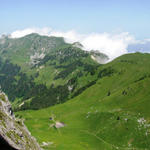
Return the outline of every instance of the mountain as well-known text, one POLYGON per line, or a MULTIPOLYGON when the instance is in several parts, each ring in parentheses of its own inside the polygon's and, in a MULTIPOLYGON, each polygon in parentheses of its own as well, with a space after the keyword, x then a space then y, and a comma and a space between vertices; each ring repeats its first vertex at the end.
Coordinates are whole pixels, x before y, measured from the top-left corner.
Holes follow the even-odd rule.
POLYGON ((0 95, 0 108, 1 120, 0 137, 5 145, 10 146, 15 149, 23 149, 26 145, 30 147, 36 145, 38 150, 39 147, 35 140, 29 136, 30 142, 26 144, 26 137, 29 133, 22 122, 24 121, 31 133, 37 140, 40 144, 41 148, 55 150, 74 150, 78 149, 103 150, 127 150, 131 149, 142 150, 149 150, 150 146, 149 142, 150 136, 150 100, 149 90, 150 80, 150 54, 146 53, 135 53, 123 55, 108 63, 108 56, 97 51, 85 51, 83 45, 78 42, 71 44, 65 42, 63 38, 42 36, 35 34, 31 34, 24 37, 13 39, 7 36, 3 36, 0 40, 0 82, 1 88, 8 96, 14 108, 17 120, 13 115, 12 110, 6 96, 2 92, 0 95), (18 144, 18 139, 23 144, 18 144), (23 141, 21 141, 22 137, 21 133, 23 133, 23 141), (30 110, 32 109, 40 109, 38 110, 30 110), (11 130, 13 125, 13 131, 11 130), (34 144, 32 145, 32 139, 34 144), (16 146, 22 146, 22 148, 16 146))
POLYGON ((147 53, 145 52, 149 53, 150 51, 150 41, 144 41, 140 43, 130 44, 127 49, 128 49, 129 52, 137 52, 138 51, 143 52, 147 53))
POLYGON ((140 150, 150 150, 150 141, 149 143, 150 135, 150 87, 150 54, 135 53, 133 54, 127 54, 120 57, 107 64, 99 66, 96 72, 98 78, 97 79, 96 83, 89 87, 76 97, 62 104, 59 104, 45 109, 37 110, 30 110, 15 113, 19 116, 25 119, 25 123, 44 149, 59 150, 88 150, 127 150, 131 149, 140 150))
POLYGON ((2 89, 8 96, 15 110, 26 109, 37 109, 46 107, 60 103, 63 103, 68 100, 78 95, 88 87, 94 84, 97 78, 96 73, 97 68, 100 66, 100 61, 103 62, 108 60, 108 57, 106 55, 96 52, 88 52, 81 49, 82 45, 78 42, 71 44, 66 43, 63 38, 53 37, 41 36, 37 34, 31 34, 21 38, 11 38, 7 36, 3 36, 0 40, 0 84, 2 89))
POLYGON ((10 104, 6 95, 2 92, 0 92, 0 149, 3 150, 40 150, 40 148, 36 141, 31 135, 30 133, 24 125, 22 121, 20 119, 16 119, 14 115, 10 104))

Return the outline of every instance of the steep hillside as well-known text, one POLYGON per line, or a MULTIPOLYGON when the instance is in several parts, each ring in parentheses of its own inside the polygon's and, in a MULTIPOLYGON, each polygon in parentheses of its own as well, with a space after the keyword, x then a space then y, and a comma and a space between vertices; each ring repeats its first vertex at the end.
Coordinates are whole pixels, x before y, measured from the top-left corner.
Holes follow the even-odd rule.
POLYGON ((32 134, 36 137, 43 147, 44 149, 59 150, 98 150, 149 150, 150 148, 150 99, 150 54, 144 54, 136 53, 134 54, 129 54, 122 56, 107 64, 100 66, 97 72, 98 79, 96 83, 87 89, 81 94, 73 99, 63 104, 56 105, 56 106, 36 111, 23 111, 17 113, 18 116, 25 118, 25 122, 32 134))
POLYGON ((7 97, 4 93, 0 91, 0 149, 3 150, 40 150, 40 148, 39 146, 33 137, 32 138, 29 132, 20 119, 16 119, 12 111, 12 109, 7 97))
POLYGON ((95 83, 96 77, 96 71, 99 65, 96 60, 106 61, 109 59, 106 55, 96 52, 92 52, 82 51, 80 43, 75 43, 71 44, 65 43, 63 38, 53 37, 41 36, 37 34, 31 34, 21 38, 13 39, 6 36, 0 39, 0 84, 3 91, 7 94, 9 98, 13 103, 14 109, 37 109, 50 106, 58 103, 62 103, 71 98, 79 94, 85 89, 95 83))

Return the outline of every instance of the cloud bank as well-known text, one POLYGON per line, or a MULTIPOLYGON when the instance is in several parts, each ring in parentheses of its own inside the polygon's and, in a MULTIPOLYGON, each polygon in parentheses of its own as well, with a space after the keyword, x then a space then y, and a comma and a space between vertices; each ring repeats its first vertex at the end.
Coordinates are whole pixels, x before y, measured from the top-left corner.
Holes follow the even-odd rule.
POLYGON ((107 55, 108 55, 111 60, 123 54, 124 54, 128 53, 127 48, 129 44, 132 44, 137 42, 134 37, 127 32, 117 33, 100 33, 82 34, 78 33, 75 31, 69 31, 65 32, 52 30, 51 28, 41 28, 43 29, 37 28, 29 28, 22 30, 18 30, 14 32, 11 33, 11 38, 19 38, 32 33, 37 33, 41 35, 52 36, 60 37, 64 37, 65 41, 69 43, 78 42, 80 42, 84 47, 84 49, 89 51, 92 50, 97 50, 107 55))
POLYGON ((27 35, 33 33, 37 33, 41 35, 45 35, 49 36, 51 31, 51 28, 29 28, 22 30, 18 30, 11 33, 10 36, 12 38, 19 38, 27 35))

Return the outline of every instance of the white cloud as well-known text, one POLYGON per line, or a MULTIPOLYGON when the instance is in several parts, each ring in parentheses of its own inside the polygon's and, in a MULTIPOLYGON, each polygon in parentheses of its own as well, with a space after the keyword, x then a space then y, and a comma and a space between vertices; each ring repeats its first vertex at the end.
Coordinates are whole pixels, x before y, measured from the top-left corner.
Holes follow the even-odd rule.
POLYGON ((82 43, 88 50, 92 49, 97 50, 106 54, 111 58, 109 59, 114 59, 114 58, 126 53, 128 53, 127 49, 128 45, 129 44, 135 41, 133 37, 128 34, 130 33, 122 33, 113 35, 108 33, 103 33, 101 34, 92 34, 86 37, 82 42, 82 43))
POLYGON ((44 29, 36 28, 27 28, 29 29, 19 30, 18 30, 12 33, 11 36, 13 38, 17 38, 33 33, 37 33, 41 35, 53 36, 60 37, 64 37, 65 41, 71 43, 79 41, 84 47, 85 50, 98 50, 103 53, 107 54, 111 60, 123 54, 128 53, 127 48, 129 44, 135 43, 137 42, 134 37, 127 32, 117 33, 116 34, 112 33, 98 33, 84 34, 80 34, 72 30, 72 31, 63 32, 59 31, 55 31, 50 28, 42 28, 44 29))
POLYGON ((11 33, 11 38, 19 38, 27 35, 33 33, 37 33, 41 35, 45 35, 49 36, 50 32, 51 32, 51 28, 29 28, 22 30, 18 30, 11 33))

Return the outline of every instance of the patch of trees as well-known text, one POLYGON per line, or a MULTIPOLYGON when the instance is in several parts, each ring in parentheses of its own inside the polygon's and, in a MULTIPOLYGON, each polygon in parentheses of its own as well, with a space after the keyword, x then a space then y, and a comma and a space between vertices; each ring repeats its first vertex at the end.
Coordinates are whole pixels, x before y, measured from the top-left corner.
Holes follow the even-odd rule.
MULTIPOLYGON (((17 75, 21 68, 20 67, 9 62, 9 60, 4 61, 6 62, 1 66, 1 74, 7 74, 11 76, 13 76, 17 75)), ((2 62, 1 61, 1 63, 2 63, 2 62)))
POLYGON ((107 94, 107 96, 110 96, 111 94, 110 89, 107 94))
POLYGON ((17 94, 15 93, 16 87, 16 82, 17 80, 15 78, 16 74, 17 76, 20 71, 20 67, 16 65, 11 64, 7 59, 3 64, 1 61, 0 74, 0 84, 4 92, 7 93, 7 94, 11 100, 14 100, 15 98, 14 94, 17 94))
POLYGON ((97 80, 93 80, 95 81, 90 82, 86 85, 80 88, 73 94, 72 98, 79 95, 80 94, 86 89, 95 84, 97 80))
MULTIPOLYGON (((84 72, 85 70, 86 72, 92 74, 90 75, 94 75, 95 74, 98 67, 98 66, 93 65, 81 62, 79 59, 78 61, 74 61, 73 63, 63 66, 56 66, 56 68, 64 68, 64 70, 59 73, 54 79, 55 80, 59 79, 60 78, 65 79, 65 78, 79 67, 82 67, 84 72)), ((79 75, 80 77, 84 75, 83 74, 81 71, 78 73, 78 77, 79 75)))
POLYGON ((47 55, 42 59, 41 59, 39 63, 33 66, 33 68, 37 66, 39 66, 43 65, 50 60, 52 60, 50 61, 56 60, 56 55, 47 55))
MULTIPOLYGON (((11 101, 12 101, 16 98, 21 98, 23 101, 30 98, 34 97, 32 100, 30 105, 29 106, 26 102, 22 109, 36 109, 46 107, 53 105, 57 103, 62 103, 67 100, 68 95, 69 93, 68 88, 68 84, 67 84, 63 86, 54 87, 52 86, 49 88, 45 87, 47 86, 43 84, 35 84, 34 81, 34 77, 32 76, 28 77, 25 73, 20 72, 20 67, 9 62, 10 61, 5 61, 2 65, 0 69, 0 84, 3 90, 8 96, 11 101), (18 80, 14 77, 18 76, 19 77, 18 80)), ((74 82, 72 78, 72 81, 69 82, 73 83, 74 82)))
POLYGON ((68 81, 68 85, 72 85, 76 83, 77 81, 77 76, 76 76, 72 78, 68 81))
POLYGON ((125 90, 123 90, 122 93, 122 95, 127 95, 127 91, 125 90))
POLYGON ((61 64, 69 61, 76 60, 80 58, 88 57, 90 55, 88 53, 84 51, 79 49, 80 48, 73 47, 70 45, 67 46, 59 49, 58 52, 57 57, 58 55, 60 59, 59 60, 60 65, 61 64))
POLYGON ((105 68, 101 70, 100 71, 98 74, 98 78, 102 78, 108 76, 110 76, 116 71, 110 67, 106 68, 105 68))
POLYGON ((84 67, 84 71, 86 71, 90 73, 92 75, 94 75, 95 74, 97 69, 99 66, 100 65, 94 65, 88 64, 84 64, 83 67, 84 67))
POLYGON ((38 109, 43 108, 57 104, 62 103, 63 103, 67 100, 69 93, 67 85, 62 85, 64 86, 59 86, 55 88, 53 87, 47 88, 45 85, 45 87, 41 89, 40 87, 40 89, 36 95, 34 95, 34 99, 33 97, 29 106, 28 103, 24 103, 26 104, 21 107, 22 110, 29 109, 29 108, 32 109, 38 109))
POLYGON ((136 62, 132 60, 120 60, 120 62, 133 64, 136 64, 136 62))
POLYGON ((76 61, 72 63, 65 66, 59 66, 55 68, 64 68, 64 70, 59 73, 54 79, 55 80, 59 79, 60 78, 64 79, 75 70, 79 67, 83 66, 83 63, 80 61, 76 61))
POLYGON ((149 78, 150 76, 150 75, 143 75, 143 76, 133 82, 137 82, 145 79, 145 78, 149 78))

